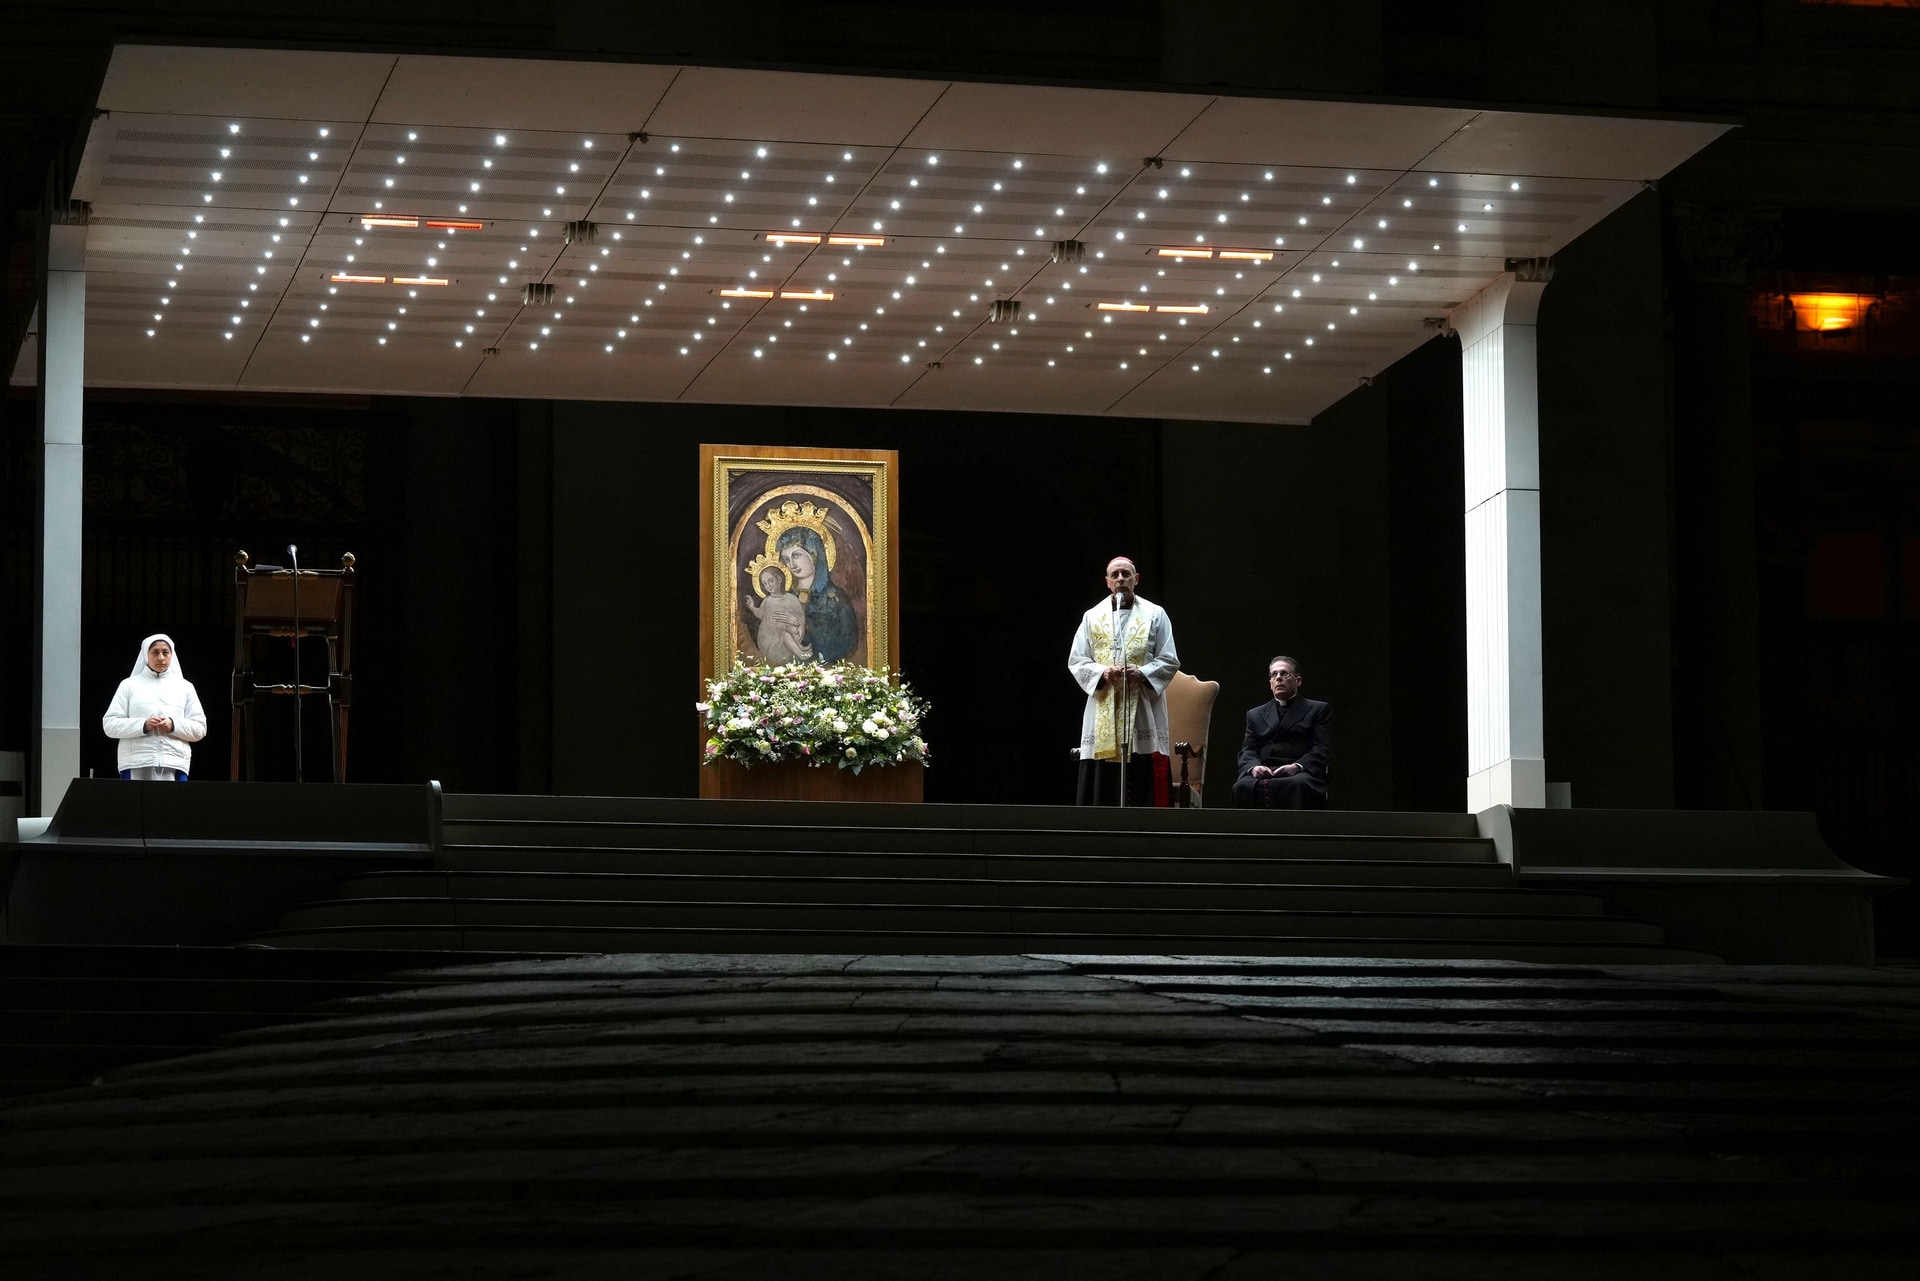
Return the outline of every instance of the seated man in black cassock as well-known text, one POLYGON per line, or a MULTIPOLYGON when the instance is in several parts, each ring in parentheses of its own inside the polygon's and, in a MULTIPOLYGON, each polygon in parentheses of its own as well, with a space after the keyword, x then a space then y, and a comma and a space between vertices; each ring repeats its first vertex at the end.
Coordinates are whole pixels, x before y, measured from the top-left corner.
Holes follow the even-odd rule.
POLYGON ((1327 703, 1299 696, 1302 679, 1296 661, 1282 654, 1269 662, 1269 684, 1274 698, 1248 711, 1233 792, 1236 803, 1242 806, 1284 808, 1325 808, 1331 744, 1331 712, 1327 703))

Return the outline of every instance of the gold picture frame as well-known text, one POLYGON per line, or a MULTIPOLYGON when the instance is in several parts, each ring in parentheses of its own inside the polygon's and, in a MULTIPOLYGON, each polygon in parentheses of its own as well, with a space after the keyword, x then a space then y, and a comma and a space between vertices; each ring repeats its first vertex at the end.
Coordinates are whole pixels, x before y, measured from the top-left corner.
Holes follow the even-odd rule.
POLYGON ((853 661, 869 667, 899 669, 898 635, 892 617, 892 585, 898 574, 898 451, 716 445, 700 446, 701 481, 702 682, 730 669, 734 661, 811 662, 853 661))

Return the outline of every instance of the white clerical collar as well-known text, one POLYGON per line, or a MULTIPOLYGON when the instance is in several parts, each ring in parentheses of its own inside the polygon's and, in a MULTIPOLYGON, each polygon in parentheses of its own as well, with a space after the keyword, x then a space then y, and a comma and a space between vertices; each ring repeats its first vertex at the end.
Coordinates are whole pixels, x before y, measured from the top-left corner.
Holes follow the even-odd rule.
POLYGON ((1290 705, 1288 700, 1284 700, 1276 698, 1273 701, 1282 709, 1286 708, 1290 705))

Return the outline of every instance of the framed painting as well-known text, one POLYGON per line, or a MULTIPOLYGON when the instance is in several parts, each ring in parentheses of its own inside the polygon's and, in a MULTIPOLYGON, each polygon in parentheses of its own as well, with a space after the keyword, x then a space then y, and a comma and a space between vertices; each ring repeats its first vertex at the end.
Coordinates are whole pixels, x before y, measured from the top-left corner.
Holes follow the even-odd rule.
POLYGON ((897 451, 702 445, 702 680, 729 669, 735 660, 776 663, 845 661, 899 670, 898 640, 890 608, 897 569, 897 451))

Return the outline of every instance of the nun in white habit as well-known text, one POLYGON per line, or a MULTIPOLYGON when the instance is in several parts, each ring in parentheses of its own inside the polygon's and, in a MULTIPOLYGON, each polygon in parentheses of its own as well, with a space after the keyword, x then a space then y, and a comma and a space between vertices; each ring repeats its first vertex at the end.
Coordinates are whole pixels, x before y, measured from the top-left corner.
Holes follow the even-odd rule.
POLYGON ((130 676, 121 682, 103 719, 104 733, 118 741, 119 777, 139 781, 186 781, 191 767, 191 743, 204 738, 207 722, 193 685, 185 679, 170 637, 159 633, 145 639, 130 676))

